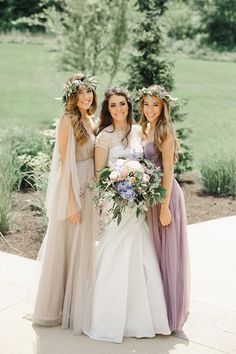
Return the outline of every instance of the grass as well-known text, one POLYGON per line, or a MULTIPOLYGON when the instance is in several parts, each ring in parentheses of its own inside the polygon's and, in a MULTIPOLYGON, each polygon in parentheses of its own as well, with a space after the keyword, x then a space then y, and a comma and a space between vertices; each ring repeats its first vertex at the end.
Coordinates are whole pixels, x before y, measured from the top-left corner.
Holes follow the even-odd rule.
MULTIPOLYGON (((0 43, 0 71, 1 75, 0 86, 0 95, 1 99, 0 108, 0 128, 4 128, 18 126, 48 127, 63 111, 63 107, 60 101, 56 100, 55 97, 61 97, 64 83, 72 73, 68 72, 58 71, 54 59, 54 53, 49 51, 49 46, 37 44, 11 43, 0 43)), ((103 79, 103 84, 100 88, 100 93, 105 89, 105 83, 103 79)))
POLYGON ((12 200, 12 194, 13 190, 16 180, 17 176, 17 172, 16 167, 13 162, 11 156, 7 154, 1 154, 0 157, 0 232, 4 235, 9 231, 10 227, 11 214, 12 200))
POLYGON ((202 180, 203 190, 206 193, 219 196, 236 196, 236 160, 235 156, 228 156, 226 160, 224 156, 211 155, 202 163, 200 171, 202 176, 202 180))
POLYGON ((190 143, 193 148, 195 166, 199 167, 199 163, 210 153, 218 153, 220 152, 226 156, 232 153, 236 153, 236 145, 235 141, 236 131, 236 91, 235 87, 236 81, 236 63, 226 62, 217 62, 188 59, 179 59, 176 61, 175 74, 176 87, 175 91, 176 97, 185 98, 189 101, 186 107, 188 115, 184 124, 192 128, 192 133, 190 143))
POLYGON ((49 122, 60 114, 61 108, 54 96, 60 95, 60 87, 59 83, 62 79, 63 75, 59 75, 54 68, 51 56, 45 46, 39 45, 16 43, 0 43, 0 49, 1 53, 0 62, 1 81, 0 86, 1 103, 0 106, 0 127, 27 126, 32 126, 39 127, 48 126, 49 122))
MULTIPOLYGON (((192 145, 195 162, 195 167, 199 167, 200 163, 207 154, 222 151, 227 155, 231 152, 236 152, 236 146, 234 136, 236 136, 236 124, 235 120, 236 110, 236 92, 235 88, 236 76, 236 63, 207 61, 190 59, 183 59, 177 58, 175 68, 175 76, 176 88, 174 93, 178 98, 188 98, 187 113, 187 118, 184 125, 192 128, 193 132, 190 139, 190 144, 192 145)), ((1 75, 0 86, 1 101, 0 106, 0 129, 21 126, 47 128, 63 111, 60 101, 53 99, 61 96, 64 83, 71 73, 58 71, 55 64, 54 55, 48 45, 27 43, 11 43, 1 42, 0 47, 0 71, 1 75)), ((100 86, 98 92, 100 102, 107 83, 107 75, 97 76, 100 86)), ((123 80, 127 77, 124 71, 113 84, 119 85, 119 79, 123 80)))

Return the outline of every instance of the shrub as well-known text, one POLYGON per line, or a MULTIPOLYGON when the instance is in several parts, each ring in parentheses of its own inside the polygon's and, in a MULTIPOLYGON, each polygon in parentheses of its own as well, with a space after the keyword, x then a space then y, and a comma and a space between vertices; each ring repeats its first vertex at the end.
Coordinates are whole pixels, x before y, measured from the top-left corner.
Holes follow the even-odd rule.
POLYGON ((0 161, 0 230, 3 234, 8 232, 10 227, 10 223, 12 203, 12 192, 28 188, 37 190, 37 196, 32 206, 41 217, 44 228, 47 222, 44 204, 47 186, 51 155, 55 140, 55 130, 48 130, 43 132, 39 131, 17 129, 15 130, 9 130, 3 139, 1 146, 2 150, 3 150, 0 161))
POLYGON ((46 211, 45 206, 45 201, 48 181, 48 177, 50 166, 50 158, 47 154, 40 152, 39 152, 37 156, 32 159, 30 165, 31 165, 35 183, 35 188, 37 191, 37 195, 32 205, 33 208, 37 214, 38 215, 42 217, 42 225, 44 229, 46 229, 47 221, 46 211))
POLYGON ((50 130, 42 132, 41 131, 26 129, 16 129, 8 131, 8 132, 4 139, 7 144, 5 150, 9 150, 10 155, 15 167, 17 168, 16 178, 14 186, 14 190, 23 190, 28 188, 32 189, 36 189, 36 181, 34 173, 33 160, 41 153, 47 155, 50 159, 55 138, 54 136, 55 132, 50 130))
POLYGON ((168 8, 164 15, 163 21, 167 29, 167 33, 169 37, 173 38, 176 40, 182 40, 188 38, 193 39, 200 29, 200 15, 198 11, 189 3, 187 3, 183 0, 172 0, 168 2, 168 8))
POLYGON ((1 178, 0 185, 0 196, 1 200, 0 207, 0 231, 3 235, 7 233, 8 232, 10 227, 11 211, 11 193, 7 190, 6 190, 1 178))
POLYGON ((207 36, 207 40, 208 44, 212 45, 221 50, 235 50, 236 42, 236 4, 235 0, 195 0, 195 4, 200 13, 201 17, 201 22, 202 30, 207 36))
POLYGON ((12 195, 13 187, 16 182, 15 167, 11 158, 9 155, 1 155, 0 160, 0 232, 5 235, 9 231, 10 225, 11 214, 12 200, 12 195))
MULTIPOLYGON (((166 8, 167 2, 159 0, 145 2, 140 0, 141 1, 137 1, 137 12, 141 13, 142 17, 134 29, 133 44, 134 49, 130 57, 128 65, 128 76, 126 84, 128 88, 135 96, 136 90, 144 86, 147 87, 155 83, 165 86, 168 91, 172 91, 174 87, 174 79, 172 71, 173 63, 165 56, 165 52, 163 44, 163 33, 161 24, 162 18, 166 8)), ((177 129, 177 133, 182 147, 181 155, 176 165, 175 172, 178 177, 184 172, 192 169, 192 155, 188 144, 185 140, 188 136, 189 131, 185 128, 181 128, 181 130, 177 129)), ((172 113, 173 122, 183 122, 185 118, 185 114, 182 113, 178 103, 172 113)), ((134 116, 135 120, 139 120, 140 114, 136 106, 134 104, 134 116)))
POLYGON ((203 192, 214 195, 221 196, 236 196, 236 158, 232 156, 232 157, 225 158, 224 156, 218 156, 214 155, 209 157, 201 165, 200 171, 202 178, 202 186, 203 192))

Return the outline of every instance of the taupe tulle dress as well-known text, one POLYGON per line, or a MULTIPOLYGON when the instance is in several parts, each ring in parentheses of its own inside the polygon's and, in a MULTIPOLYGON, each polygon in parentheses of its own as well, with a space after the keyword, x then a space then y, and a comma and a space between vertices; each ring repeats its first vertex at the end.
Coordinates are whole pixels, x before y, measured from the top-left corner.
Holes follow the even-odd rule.
MULTIPOLYGON (((187 318, 189 307, 189 295, 190 279, 189 258, 187 236, 187 225, 185 205, 183 193, 177 181, 173 178, 172 188, 169 206, 172 217, 172 221, 170 225, 163 227, 160 222, 159 218, 160 214, 160 204, 154 207, 149 209, 147 214, 148 224, 152 234, 155 248, 161 271, 168 316, 169 324, 171 331, 180 331, 187 318)), ((157 152, 153 142, 149 142, 144 145, 144 154, 145 158, 151 160, 159 167, 163 170, 161 152, 157 152)))
POLYGON ((90 192, 85 188, 86 184, 94 178, 94 146, 95 138, 92 132, 90 132, 88 141, 82 146, 76 142, 70 120, 67 114, 60 120, 57 129, 57 135, 52 162, 47 193, 46 204, 49 220, 47 232, 39 256, 42 261, 42 268, 32 322, 47 326, 53 326, 61 324, 63 328, 71 327, 76 333, 80 333, 88 327, 90 316, 87 312, 90 307, 87 302, 89 298, 87 294, 91 277, 93 240, 97 232, 97 217, 93 208, 90 192), (62 163, 59 151, 58 135, 61 128, 67 130, 68 135, 66 155, 62 163), (68 216, 75 214, 80 209, 81 224, 73 224, 68 221, 68 216))

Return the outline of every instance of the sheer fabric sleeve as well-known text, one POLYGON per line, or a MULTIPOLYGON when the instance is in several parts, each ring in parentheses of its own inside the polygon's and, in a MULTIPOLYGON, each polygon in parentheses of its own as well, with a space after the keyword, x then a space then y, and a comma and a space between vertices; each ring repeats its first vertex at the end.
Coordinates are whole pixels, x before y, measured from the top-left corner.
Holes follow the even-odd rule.
POLYGON ((110 149, 110 145, 111 135, 110 133, 105 131, 106 130, 103 130, 97 135, 95 143, 95 147, 100 147, 107 151, 110 149))
POLYGON ((48 218, 54 218, 58 220, 65 220, 70 216, 75 214, 81 209, 80 196, 80 188, 76 163, 75 151, 76 143, 69 116, 65 116, 58 121, 56 132, 56 139, 49 176, 49 179, 45 205, 46 207, 48 218))

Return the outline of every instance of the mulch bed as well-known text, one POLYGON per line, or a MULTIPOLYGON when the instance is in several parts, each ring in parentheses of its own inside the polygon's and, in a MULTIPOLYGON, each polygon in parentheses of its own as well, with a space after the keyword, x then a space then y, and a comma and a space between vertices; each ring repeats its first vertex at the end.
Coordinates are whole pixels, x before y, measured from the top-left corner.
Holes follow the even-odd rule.
MULTIPOLYGON (((32 207, 32 203, 35 197, 35 192, 29 192, 25 193, 17 193, 12 221, 11 230, 4 238, 6 239, 0 238, 0 250, 6 252, 19 255, 30 258, 35 259, 39 250, 45 231, 42 225, 42 219, 32 207)), ((236 199, 229 197, 223 197, 219 198, 203 194, 201 191, 201 187, 199 178, 196 173, 192 172, 182 176, 180 183, 185 196, 188 224, 192 224, 202 222, 213 219, 234 215, 236 215, 236 199)))

